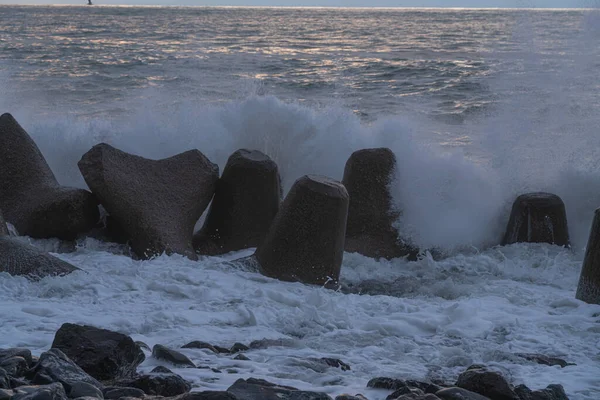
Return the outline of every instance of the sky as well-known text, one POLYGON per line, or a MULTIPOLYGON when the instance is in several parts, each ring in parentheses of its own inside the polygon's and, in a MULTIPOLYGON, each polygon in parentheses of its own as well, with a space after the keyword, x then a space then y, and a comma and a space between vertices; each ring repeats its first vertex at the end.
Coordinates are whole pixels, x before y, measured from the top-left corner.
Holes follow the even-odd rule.
MULTIPOLYGON (((374 6, 379 7, 503 7, 516 8, 520 7, 543 8, 593 7, 600 6, 600 0, 93 0, 95 4, 104 5, 191 5, 202 6, 221 5, 244 6, 295 6, 368 7, 374 6)), ((83 4, 88 0, 0 0, 0 4, 83 4)))

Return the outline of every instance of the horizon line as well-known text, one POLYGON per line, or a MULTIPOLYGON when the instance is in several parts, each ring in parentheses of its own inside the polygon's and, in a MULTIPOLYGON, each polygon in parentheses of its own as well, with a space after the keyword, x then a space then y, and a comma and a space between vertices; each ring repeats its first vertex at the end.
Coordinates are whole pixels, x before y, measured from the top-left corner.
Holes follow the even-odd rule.
MULTIPOLYGON (((436 10, 440 9, 447 10, 500 10, 509 11, 513 10, 546 11, 596 10, 599 8, 581 7, 485 7, 462 7, 450 6, 426 7, 404 6, 298 6, 276 5, 201 5, 169 4, 162 5, 158 4, 94 4, 95 7, 148 7, 155 8, 170 7, 193 8, 259 8, 280 9, 282 8, 289 9, 378 9, 382 10, 393 9, 428 10, 436 10)), ((44 3, 36 4, 31 3, 27 4, 0 3, 0 6, 6 6, 29 7, 44 6, 89 7, 89 5, 84 3, 80 4, 65 3, 43 4, 44 3)))

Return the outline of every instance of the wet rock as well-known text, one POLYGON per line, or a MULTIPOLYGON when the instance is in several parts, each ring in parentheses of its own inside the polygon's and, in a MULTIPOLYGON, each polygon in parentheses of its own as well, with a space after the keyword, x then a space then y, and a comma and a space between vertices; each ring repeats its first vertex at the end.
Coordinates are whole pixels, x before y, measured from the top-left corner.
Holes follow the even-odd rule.
POLYGON ((60 327, 55 336, 52 347, 60 350, 78 365, 86 372, 95 378, 103 381, 108 380, 131 377, 136 373, 136 367, 144 361, 145 355, 136 343, 128 336, 120 333, 94 327, 65 323, 60 327))
POLYGON ((554 366, 558 365, 562 368, 575 364, 569 364, 564 360, 559 358, 544 356, 546 355, 531 353, 517 353, 515 355, 524 359, 543 365, 554 366))
POLYGON ((492 400, 519 400, 513 389, 500 373, 488 370, 484 368, 478 368, 476 369, 469 369, 461 374, 459 375, 456 386, 482 395, 488 397, 492 400))
POLYGON ((230 354, 230 349, 223 347, 215 345, 213 346, 217 351, 218 353, 223 354, 230 354))
POLYGON ((265 237, 273 220, 279 209, 282 193, 277 164, 266 155, 258 151, 251 151, 243 149, 237 151, 230 156, 221 177, 217 183, 215 195, 202 228, 194 237, 194 247, 199 254, 210 255, 217 255, 248 248, 257 247, 265 237))
POLYGON ((455 387, 445 388, 435 393, 437 397, 443 400, 490 400, 489 398, 473 392, 461 388, 455 387))
POLYGON ((321 176, 307 175, 296 181, 284 201, 264 241, 256 250, 255 257, 264 275, 286 281, 297 281, 309 284, 321 285, 338 281, 343 256, 348 206, 348 193, 341 183, 321 176))
POLYGON ((355 396, 347 394, 342 394, 335 397, 335 400, 368 400, 366 397, 360 394, 355 395, 355 396))
POLYGON ((424 393, 422 390, 415 388, 411 388, 407 386, 398 389, 391 394, 386 397, 386 400, 396 400, 402 398, 411 399, 423 397, 424 393))
POLYGON ((103 143, 95 146, 82 157, 78 164, 86 182, 108 213, 117 220, 130 239, 130 244, 134 252, 141 258, 150 258, 164 252, 168 254, 179 253, 196 261, 197 257, 192 246, 193 227, 209 203, 213 195, 218 177, 218 166, 212 163, 199 151, 193 150, 162 160, 152 160, 129 154, 103 143))
POLYGON ((233 360, 237 360, 250 361, 250 359, 246 356, 243 354, 239 354, 233 358, 235 359, 233 360))
POLYGON ((353 153, 347 161, 342 182, 349 193, 349 208, 346 235, 345 250, 352 253, 356 252, 368 257, 389 259, 407 256, 414 261, 418 253, 418 249, 413 248, 399 238, 398 232, 393 225, 401 213, 394 210, 389 188, 395 174, 396 160, 394 153, 388 148, 361 149, 353 153))
POLYGON ((2 389, 0 387, 0 400, 10 400, 14 393, 12 390, 2 389))
POLYGON ((124 387, 131 387, 140 389, 149 395, 172 397, 191 391, 191 384, 185 380, 180 376, 176 374, 160 374, 156 374, 142 375, 130 380, 123 380, 118 382, 118 385, 124 387))
POLYGON ((249 344, 250 349, 264 349, 272 347, 294 347, 298 346, 297 341, 291 339, 283 338, 281 339, 262 339, 253 341, 249 344))
POLYGON ((166 367, 162 366, 157 366, 151 370, 151 373, 162 373, 173 374, 173 371, 166 367))
POLYGON ((329 367, 335 368, 339 368, 343 371, 348 371, 352 369, 349 365, 338 359, 330 358, 319 358, 321 359, 313 358, 309 359, 309 360, 323 364, 329 367))
POLYGON ((104 399, 108 400, 119 399, 124 397, 139 398, 143 398, 145 395, 144 391, 140 389, 131 387, 120 387, 118 388, 112 388, 104 391, 104 399))
POLYGON ((75 382, 71 387, 69 393, 69 398, 75 398, 86 397, 100 399, 104 399, 103 392, 96 387, 88 383, 84 382, 75 382))
POLYGON ((158 344, 153 347, 152 353, 153 357, 157 359, 166 361, 178 366, 181 366, 195 368, 196 366, 188 357, 181 353, 158 344))
POLYGON ((43 385, 58 382, 62 383, 65 389, 69 392, 73 384, 80 382, 86 382, 102 390, 103 385, 93 377, 89 375, 69 358, 59 349, 53 348, 41 355, 37 364, 26 373, 26 377, 30 379, 33 384, 43 385))
POLYGON ((420 389, 425 393, 429 393, 434 394, 438 391, 442 389, 442 387, 438 385, 431 383, 423 382, 412 380, 406 380, 383 377, 372 378, 367 384, 367 387, 379 389, 384 389, 396 391, 404 389, 420 389))
POLYGON ((515 388, 515 391, 518 395, 520 400, 569 400, 566 394, 562 385, 550 385, 545 389, 533 391, 524 385, 520 385, 515 388))
POLYGON ((150 352, 151 352, 151 348, 145 343, 141 341, 135 341, 135 345, 136 343, 140 348, 140 349, 149 351, 150 352))
POLYGON ((10 377, 15 377, 17 378, 23 376, 25 372, 29 367, 28 363, 23 357, 17 356, 12 356, 14 357, 5 358, 0 361, 0 368, 4 369, 10 377))
POLYGON ((436 396, 432 394, 427 394, 412 392, 414 393, 405 394, 394 399, 395 400, 439 400, 439 397, 436 396))
POLYGON ((0 188, 0 206, 7 221, 11 223, 20 234, 36 238, 57 238, 65 240, 73 240, 79 235, 93 229, 99 220, 98 204, 96 198, 88 191, 60 186, 38 147, 27 133, 10 114, 3 114, 0 118, 0 188))
POLYGON ((579 282, 576 294, 576 298, 590 304, 600 304, 600 208, 595 210, 594 218, 587 245, 579 282))
POLYGON ((51 384, 36 386, 24 386, 17 388, 11 400, 66 400, 67 398, 64 387, 59 383, 51 383, 51 384))
POLYGON ((181 347, 184 348, 205 349, 207 349, 214 352, 215 353, 219 353, 219 352, 215 347, 208 343, 200 341, 193 341, 181 347))
POLYGON ((10 381, 10 377, 9 375, 4 369, 0 368, 0 389, 10 389, 11 387, 10 381))
POLYGON ((203 392, 194 392, 188 393, 180 396, 175 400, 237 400, 237 398, 234 394, 224 391, 205 391, 203 392))
POLYGON ((547 243, 562 246, 570 247, 568 227, 564 203, 558 196, 548 193, 539 192, 537 193, 530 193, 521 195, 515 200, 502 245, 525 242, 528 243, 547 243))
POLYGON ((234 384, 227 389, 227 392, 234 394, 238 400, 331 400, 331 397, 323 393, 305 391, 301 391, 293 387, 277 385, 261 379, 250 378, 246 380, 242 379, 237 380, 234 384))
POLYGON ((56 276, 68 274, 79 269, 70 264, 39 250, 36 248, 14 237, 8 236, 8 231, 2 214, 0 211, 0 272, 6 272, 12 275, 19 276, 25 276, 34 280, 49 276, 56 276))
POLYGON ((237 343, 237 341, 231 348, 229 352, 232 354, 243 352, 250 350, 249 347, 241 343, 237 343))
MULTIPOLYGON (((0 349, 0 363, 7 358, 11 358, 16 356, 24 358, 26 361, 28 366, 33 366, 33 358, 30 350, 23 348, 10 348, 8 349, 0 349)), ((1 223, 0 226, 1 228, 1 223)))

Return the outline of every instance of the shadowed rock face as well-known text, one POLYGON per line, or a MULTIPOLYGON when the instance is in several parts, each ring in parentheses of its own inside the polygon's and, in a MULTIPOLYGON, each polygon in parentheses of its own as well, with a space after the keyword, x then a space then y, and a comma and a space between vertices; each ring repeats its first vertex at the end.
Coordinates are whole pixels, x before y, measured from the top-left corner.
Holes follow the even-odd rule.
POLYGON ((0 189, 0 205, 7 221, 14 225, 20 234, 38 238, 57 238, 67 240, 74 239, 80 234, 91 230, 99 220, 98 203, 94 196, 88 191, 60 186, 36 144, 27 133, 10 114, 3 114, 0 118, 0 189))
POLYGON ((502 245, 525 242, 532 243, 546 243, 569 247, 570 245, 567 221, 564 203, 558 196, 548 193, 538 192, 540 193, 530 193, 521 195, 515 200, 502 245))
POLYGON ((78 269, 72 265, 39 250, 34 247, 15 238, 8 236, 8 229, 0 211, 0 272, 6 272, 12 275, 25 276, 34 279, 38 279, 46 276, 65 275, 70 273, 78 269))
POLYGON ((343 257, 348 206, 348 193, 341 183, 322 176, 308 175, 297 180, 286 197, 263 242, 257 249, 255 257, 259 264, 261 273, 268 276, 287 281, 298 281, 310 284, 324 284, 331 281, 338 281, 343 257))
POLYGON ((110 215, 116 219, 130 240, 130 244, 134 252, 141 258, 147 258, 166 252, 167 254, 178 253, 195 260, 197 257, 192 246, 192 238, 194 225, 208 205, 213 195, 218 177, 218 166, 212 163, 198 150, 191 150, 163 160, 151 160, 123 152, 107 144, 102 143, 95 146, 83 156, 78 165, 88 185, 110 215))
POLYGON ((353 153, 346 163, 343 180, 344 185, 348 191, 350 199, 347 225, 345 251, 350 252, 356 252, 372 258, 383 258, 390 259, 410 255, 411 260, 416 258, 418 251, 402 242, 393 224, 399 216, 399 212, 393 209, 389 186, 393 178, 396 162, 394 153, 388 148, 362 149, 353 153))
POLYGON ((210 255, 216 255, 247 248, 256 247, 261 243, 279 209, 282 193, 277 164, 266 155, 258 151, 252 151, 241 149, 231 155, 221 177, 217 183, 215 195, 203 227, 194 237, 194 247, 199 254, 210 255))
POLYGON ((595 210, 594 220, 591 229, 579 282, 576 294, 576 298, 591 304, 600 304, 600 209, 595 210))

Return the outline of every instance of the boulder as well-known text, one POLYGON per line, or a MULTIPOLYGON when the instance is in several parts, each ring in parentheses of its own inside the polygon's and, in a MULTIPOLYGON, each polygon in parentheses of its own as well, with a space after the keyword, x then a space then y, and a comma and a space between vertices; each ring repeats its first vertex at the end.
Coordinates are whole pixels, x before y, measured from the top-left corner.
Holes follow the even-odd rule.
POLYGON ((178 366, 195 368, 196 366, 188 357, 181 353, 174 350, 170 349, 162 345, 158 344, 153 347, 152 353, 153 357, 157 359, 166 361, 178 366))
POLYGON ((479 394, 488 397, 492 400, 520 400, 511 386, 501 374, 497 372, 491 371, 485 368, 472 368, 460 374, 456 383, 456 386, 479 394))
POLYGON ((89 231, 95 227, 99 220, 98 202, 92 194, 85 190, 60 186, 38 147, 27 133, 10 114, 3 114, 0 118, 0 189, 0 206, 7 221, 14 225, 19 234, 37 238, 57 238, 71 241, 81 234, 89 231))
POLYGON ((349 206, 346 235, 345 250, 352 253, 356 252, 368 257, 389 259, 407 256, 414 261, 418 253, 418 249, 413 248, 402 240, 393 224, 399 218, 400 213, 394 209, 389 189, 395 173, 396 161, 394 153, 389 148, 373 148, 356 151, 351 155, 346 164, 342 181, 349 194, 349 206))
POLYGON ((443 400, 490 400, 489 398, 473 392, 461 388, 455 387, 445 388, 435 393, 437 397, 443 400))
POLYGON ((561 198, 556 195, 548 193, 539 192, 520 195, 514 202, 502 245, 506 245, 516 243, 545 243, 554 244, 560 246, 570 247, 570 242, 565 207, 561 198))
POLYGON ((50 383, 52 384, 37 386, 22 386, 16 389, 14 394, 10 400, 67 400, 67 398, 64 387, 59 383, 50 383))
MULTIPOLYGON (((16 357, 16 356, 24 358, 29 366, 33 366, 33 358, 30 350, 23 348, 11 348, 7 349, 0 349, 0 362, 8 358, 16 357)), ((1 221, 1 214, 0 219, 1 221)))
POLYGON ((197 257, 192 246, 193 227, 209 203, 213 195, 218 177, 218 166, 212 163, 198 150, 191 150, 163 160, 152 160, 126 153, 107 144, 102 143, 95 146, 82 157, 78 164, 86 182, 111 217, 115 218, 130 240, 130 245, 138 257, 146 259, 164 252, 168 254, 179 253, 196 261, 197 257))
POLYGON ((231 348, 229 352, 232 354, 236 353, 243 352, 250 350, 250 348, 242 343, 236 342, 231 348))
POLYGON ((10 389, 11 387, 10 380, 10 376, 4 369, 0 368, 0 389, 10 389))
POLYGON ((143 390, 137 388, 127 387, 119 387, 117 388, 108 388, 104 392, 104 399, 108 400, 119 399, 124 397, 141 398, 145 397, 145 394, 143 390))
POLYGON ((14 393, 12 390, 0 388, 0 400, 10 400, 14 394, 14 393))
POLYGON ((88 383, 84 382, 77 382, 72 385, 68 395, 71 398, 77 398, 84 397, 100 399, 104 399, 103 392, 96 387, 88 383))
POLYGON ((194 247, 199 254, 208 255, 217 255, 248 248, 257 247, 263 240, 279 208, 282 192, 277 164, 266 155, 258 151, 251 151, 243 149, 237 151, 230 156, 221 177, 217 183, 214 197, 202 229, 194 237, 194 247))
POLYGON ((527 360, 533 362, 543 365, 554 366, 559 365, 562 369, 570 365, 574 365, 575 364, 570 364, 566 361, 562 359, 554 357, 550 357, 542 354, 532 353, 516 353, 515 355, 519 357, 527 360))
POLYGON ((558 385, 550 385, 545 389, 533 391, 524 385, 520 385, 515 388, 515 391, 518 395, 520 400, 569 400, 566 394, 562 385, 558 385))
MULTIPOLYGON (((12 275, 21 276, 25 276, 32 279, 39 279, 48 276, 65 275, 79 269, 70 264, 39 250, 36 248, 19 239, 8 236, 8 232, 1 211, 0 213, 0 272, 6 272, 12 275)), ((31 353, 29 353, 29 359, 31 359, 31 353)))
POLYGON ((576 298, 582 301, 592 304, 600 304, 600 208, 595 211, 594 218, 587 245, 579 282, 576 294, 576 298))
POLYGON ((17 356, 5 358, 0 361, 0 368, 4 369, 8 374, 12 377, 18 378, 24 375, 25 371, 30 367, 24 357, 17 356))
POLYGON ((145 355, 139 347, 129 336, 108 330, 87 326, 65 323, 58 329, 51 348, 59 349, 91 376, 102 381, 135 376, 137 366, 144 361, 145 355))
POLYGON ((237 360, 246 361, 250 361, 250 359, 246 356, 243 354, 239 354, 237 355, 232 359, 237 360))
POLYGON ((205 349, 207 349, 215 353, 219 353, 219 351, 212 345, 208 343, 200 341, 193 341, 181 347, 184 348, 205 349))
POLYGON ((132 379, 118 381, 118 386, 137 388, 145 392, 146 394, 156 396, 171 397, 183 394, 189 392, 191 389, 191 385, 180 376, 172 373, 150 373, 152 374, 138 376, 132 379))
POLYGON ((102 384, 92 377, 71 360, 59 349, 54 348, 49 350, 41 355, 37 364, 27 372, 26 377, 31 379, 32 383, 43 385, 58 382, 62 383, 66 391, 70 391, 72 386, 78 382, 86 382, 100 389, 104 388, 102 384))
POLYGON ((367 387, 378 389, 384 389, 396 391, 401 390, 405 388, 412 389, 419 389, 426 393, 430 393, 434 394, 438 391, 442 389, 441 387, 432 383, 421 382, 414 380, 406 380, 383 377, 372 378, 367 384, 367 387))
POLYGON ((343 257, 348 206, 348 193, 341 183, 325 177, 313 175, 307 175, 297 180, 292 187, 263 242, 257 249, 255 255, 261 274, 286 281, 298 281, 309 284, 321 285, 338 281, 343 257))
POLYGON ((307 391, 301 391, 295 388, 286 386, 282 386, 260 379, 250 378, 246 380, 242 379, 237 380, 234 384, 227 389, 227 392, 232 393, 239 400, 333 400, 327 394, 307 391))
POLYGON ((177 397, 176 400, 237 400, 237 398, 234 394, 224 391, 206 391, 202 392, 191 392, 177 397))

